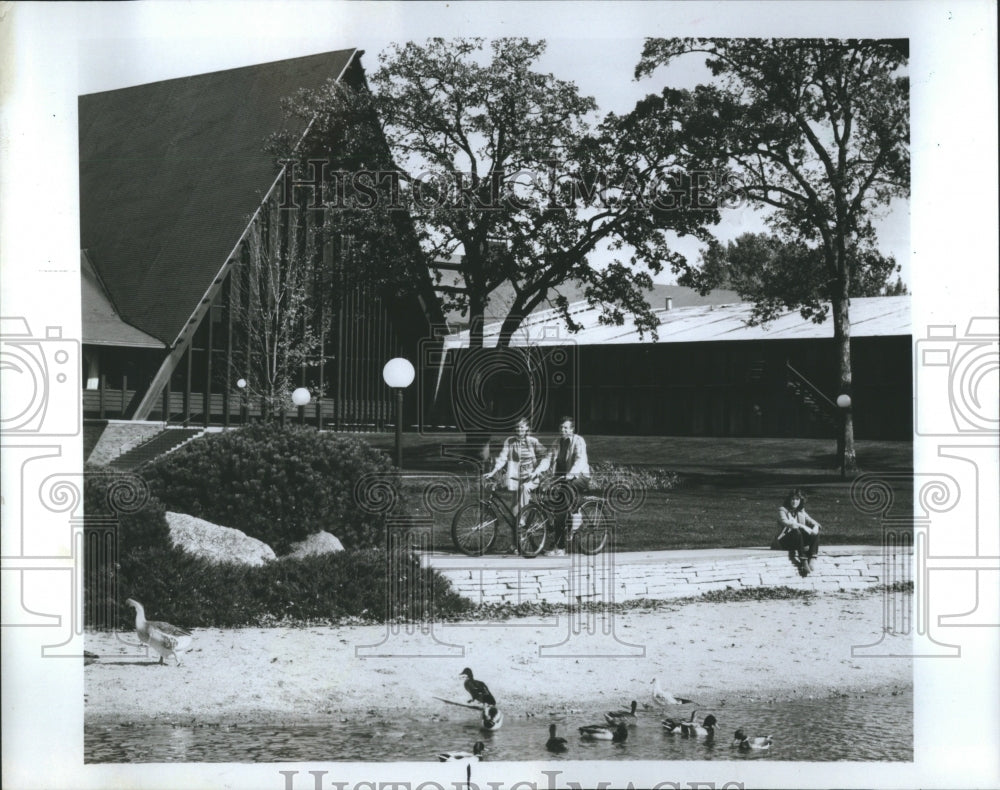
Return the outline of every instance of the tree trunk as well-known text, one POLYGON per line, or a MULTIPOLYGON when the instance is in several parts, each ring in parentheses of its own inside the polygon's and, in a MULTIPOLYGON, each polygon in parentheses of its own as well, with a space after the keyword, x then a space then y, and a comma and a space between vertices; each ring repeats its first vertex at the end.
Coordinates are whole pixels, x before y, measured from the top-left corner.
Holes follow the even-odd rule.
MULTIPOLYGON (((849 298, 847 294, 846 277, 844 287, 839 289, 840 297, 834 299, 832 305, 834 316, 834 334, 839 374, 838 398, 842 393, 852 397, 852 378, 850 344, 849 298)), ((844 473, 858 471, 853 431, 853 403, 847 409, 841 409, 843 417, 840 421, 838 443, 838 465, 844 473)))

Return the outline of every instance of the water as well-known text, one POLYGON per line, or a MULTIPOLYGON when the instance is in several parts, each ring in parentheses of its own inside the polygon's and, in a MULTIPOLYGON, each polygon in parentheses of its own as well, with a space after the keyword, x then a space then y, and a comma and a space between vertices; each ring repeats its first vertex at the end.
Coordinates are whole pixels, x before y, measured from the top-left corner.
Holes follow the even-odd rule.
POLYGON ((362 716, 354 721, 277 727, 257 724, 188 726, 154 725, 87 725, 85 729, 85 762, 263 762, 361 761, 376 762, 435 760, 437 752, 458 749, 470 751, 475 740, 483 740, 489 761, 628 760, 732 760, 755 759, 786 761, 912 761, 913 701, 911 692, 893 696, 872 696, 774 703, 743 703, 699 710, 698 720, 711 711, 720 722, 714 743, 667 735, 659 723, 663 715, 641 710, 625 744, 580 739, 576 727, 602 721, 602 710, 567 715, 506 719, 500 731, 482 732, 476 712, 435 712, 424 717, 401 713, 390 716, 362 716), (732 734, 740 726, 750 735, 771 734, 775 742, 769 751, 742 753, 731 747, 732 734), (557 723, 559 736, 567 738, 569 750, 560 756, 545 751, 549 723, 557 723))

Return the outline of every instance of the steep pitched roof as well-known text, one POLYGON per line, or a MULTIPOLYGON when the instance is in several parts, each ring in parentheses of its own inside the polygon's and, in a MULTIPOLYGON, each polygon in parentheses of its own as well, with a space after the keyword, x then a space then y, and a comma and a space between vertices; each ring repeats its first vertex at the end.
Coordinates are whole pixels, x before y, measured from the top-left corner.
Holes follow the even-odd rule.
POLYGON ((121 320, 109 298, 106 288, 93 266, 85 250, 81 253, 82 341, 86 344, 156 348, 164 348, 164 343, 121 320))
POLYGON ((290 124, 283 117, 279 101, 302 88, 315 89, 331 78, 340 78, 359 52, 352 49, 216 72, 87 95, 79 97, 80 190, 81 194, 81 248, 86 249, 119 315, 126 322, 171 346, 233 249, 248 221, 276 177, 275 164, 262 150, 266 135, 290 124))

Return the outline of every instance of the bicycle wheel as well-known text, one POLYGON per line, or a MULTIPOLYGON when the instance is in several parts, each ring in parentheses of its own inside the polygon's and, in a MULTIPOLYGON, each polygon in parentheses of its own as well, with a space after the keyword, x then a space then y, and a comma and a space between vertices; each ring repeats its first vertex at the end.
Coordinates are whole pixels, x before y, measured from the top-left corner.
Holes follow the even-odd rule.
POLYGON ((519 522, 518 532, 520 553, 526 557, 535 557, 544 550, 550 516, 545 510, 535 505, 529 505, 522 512, 519 522))
POLYGON ((470 503, 461 508, 453 518, 451 531, 454 545, 460 551, 469 556, 480 556, 489 551, 495 541, 498 529, 498 516, 493 506, 487 502, 480 501, 470 503))
POLYGON ((597 501, 589 501, 583 503, 580 509, 581 522, 579 527, 574 533, 574 539, 580 552, 589 555, 593 555, 602 551, 607 543, 610 532, 610 520, 605 512, 604 503, 597 501))

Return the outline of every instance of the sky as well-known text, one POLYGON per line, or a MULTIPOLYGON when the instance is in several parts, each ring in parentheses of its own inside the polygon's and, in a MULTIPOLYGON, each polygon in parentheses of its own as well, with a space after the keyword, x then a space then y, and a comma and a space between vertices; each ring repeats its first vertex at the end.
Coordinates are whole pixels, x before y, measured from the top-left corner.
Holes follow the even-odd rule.
MULTIPOLYGON (((368 30, 357 36, 334 34, 319 38, 264 39, 253 37, 201 37, 194 35, 179 48, 172 36, 100 37, 84 41, 82 45, 79 93, 83 94, 343 48, 356 47, 365 51, 362 62, 369 73, 378 67, 378 55, 397 39, 378 38, 368 30)), ((597 102, 600 114, 629 112, 638 100, 669 85, 689 89, 710 77, 701 57, 687 57, 638 81, 632 76, 642 50, 643 36, 579 38, 564 35, 542 36, 547 40, 546 50, 535 69, 575 83, 582 94, 592 96, 597 102)), ((880 251, 897 259, 904 282, 910 283, 909 200, 896 200, 876 223, 880 251)), ((762 214, 750 207, 726 210, 714 231, 717 238, 726 242, 746 232, 766 232, 762 214)), ((672 238, 671 245, 691 261, 697 261, 702 245, 695 238, 672 238)), ((601 268, 615 256, 602 245, 591 257, 591 265, 601 268)), ((676 277, 668 268, 654 277, 655 282, 674 283, 676 277)))

